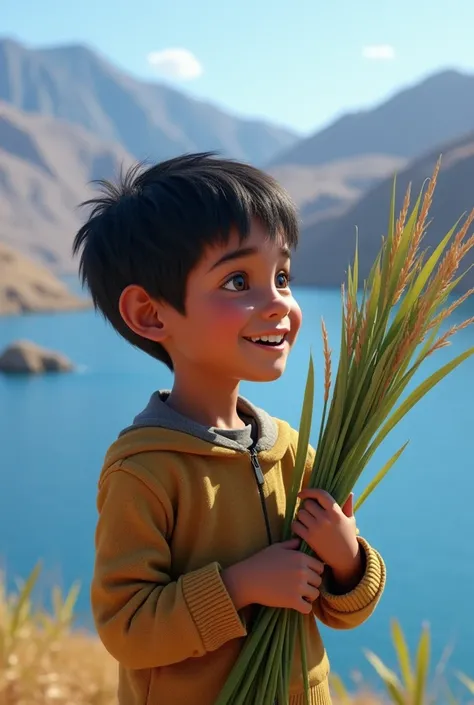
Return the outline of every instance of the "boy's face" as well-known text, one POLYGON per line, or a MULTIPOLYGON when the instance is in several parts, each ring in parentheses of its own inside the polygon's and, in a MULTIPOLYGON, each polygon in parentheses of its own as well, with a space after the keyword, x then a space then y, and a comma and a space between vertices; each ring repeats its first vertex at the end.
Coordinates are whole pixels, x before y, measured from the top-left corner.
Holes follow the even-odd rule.
POLYGON ((172 358, 176 375, 193 373, 208 376, 216 384, 241 380, 261 382, 275 380, 283 374, 289 352, 295 340, 301 324, 301 311, 291 292, 289 285, 290 260, 288 251, 282 242, 272 241, 266 237, 266 232, 258 222, 254 222, 248 238, 241 244, 237 235, 231 237, 228 243, 209 248, 189 275, 186 294, 185 316, 169 306, 162 312, 166 336, 162 341, 172 358))

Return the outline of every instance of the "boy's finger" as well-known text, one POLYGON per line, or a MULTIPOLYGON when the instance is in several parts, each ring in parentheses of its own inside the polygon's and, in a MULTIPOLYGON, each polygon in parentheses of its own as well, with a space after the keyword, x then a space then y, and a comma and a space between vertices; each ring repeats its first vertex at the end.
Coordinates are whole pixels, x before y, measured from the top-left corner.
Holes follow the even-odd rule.
POLYGON ((297 538, 293 538, 286 541, 280 543, 280 546, 286 549, 291 550, 297 549, 300 545, 301 543, 301 539, 297 538))
POLYGON ((318 559, 314 557, 308 557, 310 558, 309 567, 314 571, 320 575, 324 572, 325 566, 323 562, 318 559))
POLYGON ((321 520, 324 516, 324 510, 318 502, 312 499, 307 499, 302 507, 298 511, 297 517, 300 519, 305 516, 305 513, 317 520, 321 520))
POLYGON ((314 488, 305 488, 299 492, 298 497, 302 499, 312 499, 318 502, 322 508, 328 510, 333 508, 337 504, 333 497, 327 492, 323 490, 314 488))
POLYGON ((353 493, 351 492, 348 498, 344 504, 342 508, 343 513, 348 517, 352 517, 353 515, 353 493))

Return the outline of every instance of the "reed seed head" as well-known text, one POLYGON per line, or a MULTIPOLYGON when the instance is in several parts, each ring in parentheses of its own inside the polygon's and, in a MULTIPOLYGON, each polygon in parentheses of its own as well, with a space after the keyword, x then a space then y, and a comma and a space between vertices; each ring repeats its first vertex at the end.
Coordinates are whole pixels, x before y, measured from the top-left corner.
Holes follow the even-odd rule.
POLYGON ((323 318, 321 318, 321 322, 323 343, 323 349, 325 366, 324 373, 324 402, 328 401, 329 397, 330 390, 331 384, 332 362, 331 358, 332 352, 329 346, 328 335, 326 326, 323 318))

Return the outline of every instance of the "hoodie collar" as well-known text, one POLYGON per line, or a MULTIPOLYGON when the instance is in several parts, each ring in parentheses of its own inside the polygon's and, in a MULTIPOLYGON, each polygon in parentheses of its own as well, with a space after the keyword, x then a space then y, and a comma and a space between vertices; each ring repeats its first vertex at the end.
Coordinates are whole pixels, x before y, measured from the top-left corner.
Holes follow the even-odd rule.
MULTIPOLYGON (((219 429, 206 427, 182 415, 165 403, 171 391, 165 390, 155 391, 151 397, 145 409, 135 417, 132 424, 121 431, 119 437, 139 428, 156 427, 186 434, 216 446, 239 451, 247 451, 249 447, 243 445, 231 437, 219 433, 219 429)), ((278 439, 278 427, 276 421, 268 413, 252 404, 245 398, 239 396, 237 407, 240 414, 244 417, 249 418, 255 427, 254 448, 258 452, 271 450, 278 439)))

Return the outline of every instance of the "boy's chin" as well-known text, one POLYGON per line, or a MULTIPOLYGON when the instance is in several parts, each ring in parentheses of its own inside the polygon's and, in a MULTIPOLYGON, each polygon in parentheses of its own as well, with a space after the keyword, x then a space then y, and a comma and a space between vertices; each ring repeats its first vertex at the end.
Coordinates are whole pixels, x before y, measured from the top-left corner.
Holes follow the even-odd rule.
POLYGON ((245 381, 252 382, 260 382, 260 383, 276 381, 282 376, 286 368, 286 360, 282 362, 264 370, 261 369, 250 372, 245 376, 245 381))

